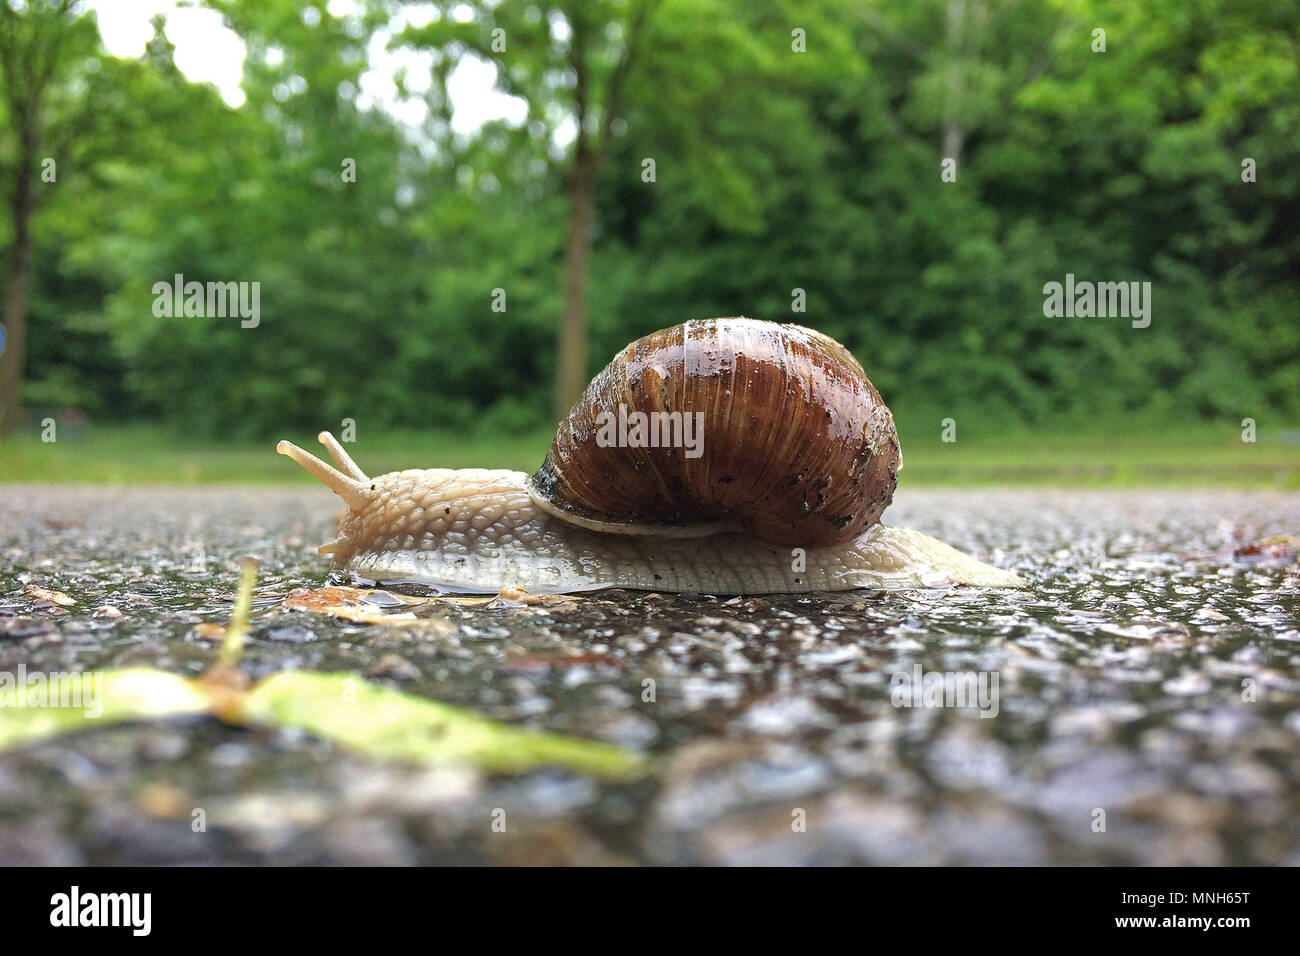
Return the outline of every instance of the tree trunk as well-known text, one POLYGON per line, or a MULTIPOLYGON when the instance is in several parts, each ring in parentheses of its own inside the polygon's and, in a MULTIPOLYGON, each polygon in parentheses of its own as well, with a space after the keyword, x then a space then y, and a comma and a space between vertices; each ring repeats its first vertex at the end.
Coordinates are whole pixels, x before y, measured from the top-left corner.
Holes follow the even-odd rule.
POLYGON ((590 233, 593 215, 595 175, 595 164, 591 155, 581 148, 575 160, 570 193, 570 210, 565 249, 565 299, 558 340, 556 418, 563 419, 587 385, 587 349, 586 274, 591 245, 590 233))
POLYGON ((966 0, 950 0, 947 10, 947 29, 948 63, 946 73, 947 96, 945 106, 946 117, 942 148, 944 157, 952 159, 960 167, 966 134, 961 115, 961 102, 964 86, 960 59, 962 26, 966 11, 966 0))
POLYGON ((30 220, 33 209, 33 199, 31 185, 32 166, 21 159, 18 166, 20 181, 14 184, 11 207, 14 236, 12 254, 6 274, 3 310, 4 350, 0 358, 0 435, 10 435, 20 423, 20 405, 26 355, 27 290, 32 255, 30 231, 30 220))

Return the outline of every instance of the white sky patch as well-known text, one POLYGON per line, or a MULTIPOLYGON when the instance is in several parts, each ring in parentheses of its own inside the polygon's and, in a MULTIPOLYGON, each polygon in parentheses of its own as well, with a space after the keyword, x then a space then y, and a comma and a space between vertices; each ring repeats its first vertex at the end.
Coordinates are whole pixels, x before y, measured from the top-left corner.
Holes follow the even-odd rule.
POLYGON ((521 126, 528 116, 527 102, 521 98, 508 95, 495 88, 498 76, 498 66, 470 52, 461 59, 447 77, 448 94, 453 105, 452 128, 457 135, 470 135, 485 123, 494 120, 504 120, 512 126, 521 126))
POLYGON ((247 99, 240 86, 246 49, 242 39, 223 24, 220 14, 211 9, 181 7, 173 0, 89 0, 88 7, 96 12, 102 40, 109 53, 120 58, 140 57, 153 34, 151 19, 161 13, 165 18, 164 33, 175 47, 176 66, 190 82, 213 83, 228 106, 236 109, 247 99))
MULTIPOLYGON (((223 24, 219 13, 211 9, 180 6, 178 0, 88 0, 88 7, 96 12, 102 39, 109 53, 120 58, 139 58, 153 34, 150 18, 162 14, 165 18, 165 35, 175 47, 176 65, 190 82, 214 84, 227 104, 236 109, 246 101, 240 86, 246 49, 242 39, 223 24)), ((441 15, 432 3, 421 3, 398 9, 388 27, 375 31, 367 50, 368 68, 362 76, 356 102, 360 109, 379 108, 414 131, 428 119, 428 108, 422 97, 431 84, 431 70, 439 54, 433 50, 387 49, 392 37, 409 25, 419 29, 441 15), (409 97, 400 96, 394 79, 403 73, 409 97)), ((448 92, 452 106, 452 129, 457 135, 468 136, 490 121, 502 120, 516 127, 527 121, 527 102, 497 90, 498 65, 473 54, 466 54, 448 76, 448 92)), ((358 11, 356 0, 329 0, 326 9, 333 17, 344 18, 358 11)), ((472 8, 457 5, 450 10, 451 20, 472 20, 472 8)), ((555 139, 562 147, 572 140, 574 129, 562 127, 555 139)), ((567 23, 552 23, 552 34, 567 35, 567 23)), ((268 60, 282 62, 283 51, 273 48, 268 60)))
POLYGON ((176 8, 174 0, 100 0, 88 0, 88 8, 96 12, 102 39, 109 53, 118 58, 133 58, 141 54, 153 33, 150 21, 153 16, 176 8))
POLYGON ((392 36, 387 29, 380 29, 371 36, 367 51, 367 61, 370 66, 360 77, 360 88, 356 102, 359 109, 379 108, 401 123, 412 128, 419 128, 428 117, 428 106, 421 97, 431 85, 431 72, 435 59, 434 52, 405 49, 391 50, 386 48, 392 36), (396 80, 399 74, 404 74, 406 87, 412 95, 404 98, 399 95, 396 80))
POLYGON ((404 22, 417 29, 425 27, 440 16, 440 11, 433 3, 421 3, 403 7, 397 16, 404 18, 404 22))
POLYGON ((567 46, 572 34, 571 28, 566 19, 559 12, 555 12, 551 17, 549 21, 550 32, 553 40, 556 44, 567 48, 567 46))
POLYGON ((192 82, 214 84, 229 107, 236 108, 244 103, 246 96, 240 87, 246 50, 242 39, 223 24, 220 14, 213 10, 201 8, 179 8, 168 14, 165 29, 166 38, 175 46, 175 61, 179 70, 192 82))
POLYGON ((565 114, 556 123, 552 137, 552 141, 560 153, 577 139, 578 125, 576 120, 571 114, 565 114))

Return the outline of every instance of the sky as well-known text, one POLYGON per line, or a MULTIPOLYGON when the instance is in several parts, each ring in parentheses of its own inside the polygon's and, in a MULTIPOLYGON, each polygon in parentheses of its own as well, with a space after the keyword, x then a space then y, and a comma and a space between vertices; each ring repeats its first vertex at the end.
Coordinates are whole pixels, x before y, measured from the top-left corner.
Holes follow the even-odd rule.
MULTIPOLYGON (((228 105, 238 108, 246 99, 240 87, 245 50, 242 39, 223 24, 220 14, 210 9, 185 6, 175 0, 87 0, 87 6, 96 12, 102 39, 109 53, 120 58, 140 57, 153 33, 151 18, 161 13, 165 18, 165 36, 174 47, 176 65, 191 82, 213 84, 228 105)), ((432 4, 417 4, 401 9, 386 31, 377 31, 368 51, 369 69, 362 77, 356 103, 362 108, 378 107, 413 128, 425 119, 426 108, 421 98, 400 98, 393 78, 405 68, 408 86, 416 95, 427 91, 433 52, 385 49, 389 38, 408 24, 421 27, 439 14, 432 4)), ((522 124, 528 112, 524 101, 495 89, 498 68, 491 62, 469 55, 454 68, 447 81, 453 110, 452 129, 465 136, 490 120, 503 119, 515 125, 522 124)), ((344 17, 357 8, 353 0, 330 0, 325 7, 331 16, 344 17)), ((449 14, 454 18, 469 18, 469 8, 453 7, 449 14)), ((310 25, 320 12, 306 7, 303 20, 310 25)))

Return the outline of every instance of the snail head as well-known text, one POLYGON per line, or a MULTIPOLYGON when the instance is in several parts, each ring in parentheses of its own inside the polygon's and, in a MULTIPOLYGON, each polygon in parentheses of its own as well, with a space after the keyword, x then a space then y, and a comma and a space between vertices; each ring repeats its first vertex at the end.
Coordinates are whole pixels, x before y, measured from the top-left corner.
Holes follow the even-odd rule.
POLYGON ((338 467, 334 467, 294 444, 283 440, 277 443, 277 452, 288 456, 337 494, 347 505, 348 513, 340 520, 340 537, 320 547, 319 553, 332 554, 350 550, 347 532, 348 526, 358 523, 378 499, 375 482, 365 474, 330 432, 324 431, 317 435, 319 443, 325 446, 338 467))

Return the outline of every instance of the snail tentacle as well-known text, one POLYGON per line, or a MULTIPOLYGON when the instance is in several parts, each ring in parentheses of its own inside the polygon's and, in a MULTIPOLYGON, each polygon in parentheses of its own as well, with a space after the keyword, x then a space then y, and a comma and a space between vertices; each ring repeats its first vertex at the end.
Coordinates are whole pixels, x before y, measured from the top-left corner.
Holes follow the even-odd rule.
POLYGON ((363 511, 371 500, 366 484, 354 477, 347 475, 290 442, 282 440, 276 445, 276 451, 291 458, 342 498, 352 511, 363 511))
POLYGON ((329 431, 321 431, 317 437, 319 442, 325 446, 336 463, 343 472, 353 478, 367 483, 370 479, 329 431))

